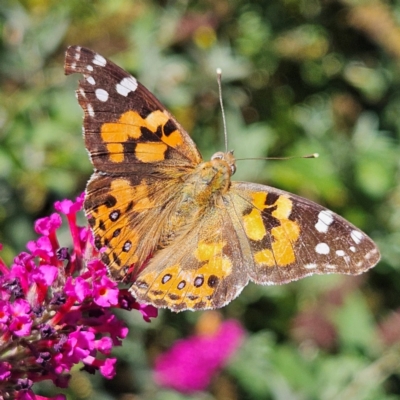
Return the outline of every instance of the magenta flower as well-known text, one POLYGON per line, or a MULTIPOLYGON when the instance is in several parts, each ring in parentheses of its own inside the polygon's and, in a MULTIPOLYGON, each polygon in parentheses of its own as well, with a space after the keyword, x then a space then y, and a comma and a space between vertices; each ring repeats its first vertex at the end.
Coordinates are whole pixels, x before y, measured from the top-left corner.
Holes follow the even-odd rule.
MULTIPOLYGON (((27 244, 28 252, 23 252, 16 257, 9 270, 0 257, 0 398, 12 398, 24 400, 45 399, 32 391, 33 383, 44 380, 52 380, 57 387, 67 387, 71 368, 78 363, 83 364, 83 368, 91 373, 98 371, 106 378, 112 378, 115 374, 116 359, 110 356, 113 346, 120 346, 128 333, 127 327, 109 309, 115 307, 129 310, 136 309, 140 311, 147 322, 150 317, 157 317, 157 310, 150 306, 140 306, 127 290, 119 290, 116 283, 108 277, 106 268, 98 259, 98 253, 92 245, 93 241, 89 228, 77 226, 76 216, 83 206, 83 194, 74 202, 67 200, 57 202, 55 208, 67 218, 73 245, 72 249, 60 246, 57 236, 57 231, 62 223, 61 215, 56 213, 35 222, 35 230, 41 237, 27 244)), ((66 398, 61 395, 54 398, 60 400, 66 398)))
POLYGON ((237 320, 229 320, 222 323, 218 331, 211 335, 195 335, 188 338, 177 341, 168 351, 158 356, 155 362, 154 374, 154 378, 157 383, 162 386, 171 388, 183 393, 187 393, 204 390, 209 384, 212 378, 218 370, 224 366, 240 345, 244 337, 244 330, 237 320))

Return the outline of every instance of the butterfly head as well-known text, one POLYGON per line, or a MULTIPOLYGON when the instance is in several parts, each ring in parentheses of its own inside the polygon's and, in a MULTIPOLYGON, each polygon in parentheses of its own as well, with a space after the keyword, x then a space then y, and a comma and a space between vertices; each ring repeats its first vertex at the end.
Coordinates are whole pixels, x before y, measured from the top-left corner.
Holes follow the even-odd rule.
POLYGON ((211 158, 211 160, 222 160, 226 162, 228 164, 231 177, 236 171, 236 161, 234 156, 234 152, 232 149, 231 151, 225 152, 216 152, 211 158))
POLYGON ((191 176, 185 181, 190 195, 190 197, 196 197, 198 202, 206 202, 205 199, 218 193, 221 194, 226 193, 230 186, 230 178, 236 172, 235 159, 233 155, 233 151, 228 152, 217 152, 212 156, 210 161, 206 161, 198 165, 191 176))

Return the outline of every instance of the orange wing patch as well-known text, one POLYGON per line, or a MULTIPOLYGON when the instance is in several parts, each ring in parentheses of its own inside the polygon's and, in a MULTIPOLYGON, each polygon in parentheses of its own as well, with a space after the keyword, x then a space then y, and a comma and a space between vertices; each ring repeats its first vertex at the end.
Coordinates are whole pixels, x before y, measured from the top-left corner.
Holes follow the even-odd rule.
POLYGON ((138 112, 134 111, 128 111, 122 114, 118 122, 106 123, 101 126, 101 137, 109 153, 110 162, 119 163, 125 162, 125 151, 124 144, 130 142, 137 143, 133 151, 137 159, 146 163, 152 163, 161 161, 165 159, 165 154, 169 146, 175 148, 183 145, 183 139, 182 135, 165 111, 157 110, 148 115, 146 118, 142 118, 138 112), (154 138, 148 142, 149 138, 143 138, 144 130, 154 134, 154 138))
POLYGON ((220 281, 224 279, 232 273, 233 264, 231 260, 222 254, 225 242, 208 243, 201 241, 198 245, 194 255, 197 261, 197 268, 183 269, 179 263, 163 268, 161 275, 159 269, 155 269, 149 268, 144 270, 136 283, 139 292, 154 304, 162 306, 168 303, 170 307, 178 309, 181 307, 195 309, 199 308, 203 309, 212 306, 212 297, 220 281))
POLYGON ((282 267, 288 266, 296 261, 296 257, 294 251, 294 243, 299 239, 300 233, 300 227, 298 223, 289 219, 292 209, 292 200, 286 196, 280 195, 273 204, 267 204, 268 193, 264 192, 256 192, 252 194, 252 203, 254 207, 249 213, 243 216, 244 226, 246 234, 250 240, 258 242, 266 238, 269 234, 271 238, 271 247, 254 252, 254 261, 261 266, 273 267, 277 266, 282 267), (269 210, 273 210, 270 214, 280 225, 272 227, 269 232, 262 215, 269 210))
POLYGON ((91 204, 89 199, 87 204, 89 217, 89 221, 93 229, 97 248, 101 250, 103 260, 110 268, 114 277, 118 278, 121 273, 121 268, 132 265, 138 261, 138 257, 136 251, 140 238, 139 233, 129 227, 129 214, 132 212, 141 212, 144 210, 151 209, 154 205, 154 201, 148 197, 148 187, 144 180, 138 185, 133 186, 129 180, 121 178, 111 181, 110 187, 108 191, 108 196, 101 198, 95 203, 91 204))

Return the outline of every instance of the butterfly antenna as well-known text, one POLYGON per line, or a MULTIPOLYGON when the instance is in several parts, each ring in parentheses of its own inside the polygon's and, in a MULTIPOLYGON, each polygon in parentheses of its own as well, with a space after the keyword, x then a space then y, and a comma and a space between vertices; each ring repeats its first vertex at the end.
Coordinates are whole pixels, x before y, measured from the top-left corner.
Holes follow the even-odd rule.
POLYGON ((228 141, 226 123, 223 101, 222 96, 222 87, 221 82, 222 72, 221 68, 217 68, 216 73, 217 71, 217 78, 219 93, 219 98, 222 115, 225 144, 225 151, 227 154, 228 150, 228 141))
POLYGON ((303 158, 304 159, 318 158, 319 156, 319 154, 318 153, 314 153, 312 154, 305 155, 299 156, 277 157, 273 157, 253 158, 238 158, 234 159, 237 161, 250 160, 287 160, 303 158))

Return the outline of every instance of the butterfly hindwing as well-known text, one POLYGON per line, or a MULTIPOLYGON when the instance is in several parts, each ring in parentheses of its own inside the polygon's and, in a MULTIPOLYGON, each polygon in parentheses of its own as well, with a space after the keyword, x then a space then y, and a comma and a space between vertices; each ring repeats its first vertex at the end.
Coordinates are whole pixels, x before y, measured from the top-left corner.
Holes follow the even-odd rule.
POLYGON ((232 182, 230 196, 235 212, 229 213, 233 218, 236 231, 242 233, 243 241, 247 240, 252 258, 248 263, 253 266, 248 269, 251 281, 262 284, 282 284, 314 274, 340 273, 354 275, 362 273, 375 265, 380 257, 378 249, 372 240, 363 232, 335 213, 309 200, 272 187, 244 182, 232 182))
POLYGON ((227 214, 228 209, 220 207, 209 207, 202 215, 198 222, 192 221, 185 232, 167 247, 159 251, 140 274, 131 289, 139 301, 153 304, 159 307, 167 307, 175 311, 219 308, 227 304, 238 296, 249 280, 247 272, 248 265, 230 218, 227 214))
POLYGON ((375 265, 379 259, 379 251, 369 237, 338 215, 311 201, 271 187, 244 182, 232 182, 230 190, 218 206, 209 208, 201 218, 201 224, 191 225, 185 233, 167 248, 157 253, 133 284, 132 290, 140 301, 175 310, 218 308, 228 303, 240 294, 241 290, 250 280, 256 283, 270 285, 283 284, 314 274, 342 273, 352 275, 360 274, 375 265))

